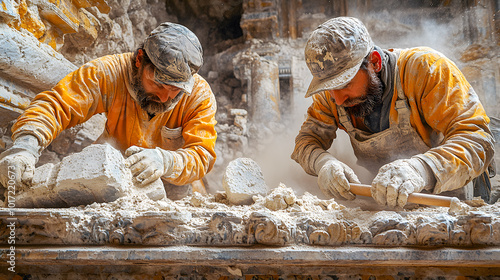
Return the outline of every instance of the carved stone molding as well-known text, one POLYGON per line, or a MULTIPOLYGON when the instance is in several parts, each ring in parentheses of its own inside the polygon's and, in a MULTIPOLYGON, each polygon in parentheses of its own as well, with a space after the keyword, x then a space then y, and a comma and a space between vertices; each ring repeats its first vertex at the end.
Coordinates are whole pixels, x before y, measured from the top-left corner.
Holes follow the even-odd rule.
POLYGON ((373 246, 422 246, 426 247, 459 246, 500 246, 500 216, 498 212, 488 213, 477 211, 472 211, 466 214, 452 215, 446 213, 420 212, 395 212, 390 215, 382 215, 378 212, 363 211, 364 218, 371 220, 365 222, 343 219, 343 211, 331 211, 331 219, 315 218, 315 213, 271 211, 265 209, 251 212, 234 210, 218 211, 207 209, 192 211, 154 211, 140 212, 120 210, 114 211, 99 210, 91 211, 85 208, 53 209, 11 209, 1 208, 0 213, 0 243, 6 245, 11 229, 7 226, 14 221, 16 236, 16 244, 91 245, 115 244, 120 245, 182 245, 205 246, 250 246, 259 244, 269 246, 311 245, 318 246, 373 246))

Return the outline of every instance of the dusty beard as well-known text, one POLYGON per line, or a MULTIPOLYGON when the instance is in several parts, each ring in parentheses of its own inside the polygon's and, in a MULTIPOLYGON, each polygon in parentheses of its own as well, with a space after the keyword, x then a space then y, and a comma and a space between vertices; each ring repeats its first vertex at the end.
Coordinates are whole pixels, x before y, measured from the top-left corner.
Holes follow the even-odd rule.
POLYGON ((141 76, 144 70, 144 65, 141 65, 139 69, 133 62, 132 64, 132 79, 131 84, 136 93, 136 98, 141 108, 151 115, 155 115, 172 110, 182 97, 184 92, 182 91, 173 98, 165 102, 160 102, 154 94, 146 92, 142 84, 141 76))
POLYGON ((365 117, 371 114, 374 110, 376 106, 382 103, 382 98, 384 87, 382 82, 375 72, 376 71, 364 70, 367 71, 369 82, 365 93, 362 97, 346 102, 347 106, 343 106, 346 111, 350 113, 356 117, 365 117), (355 104, 355 105, 348 107, 351 104, 355 104))

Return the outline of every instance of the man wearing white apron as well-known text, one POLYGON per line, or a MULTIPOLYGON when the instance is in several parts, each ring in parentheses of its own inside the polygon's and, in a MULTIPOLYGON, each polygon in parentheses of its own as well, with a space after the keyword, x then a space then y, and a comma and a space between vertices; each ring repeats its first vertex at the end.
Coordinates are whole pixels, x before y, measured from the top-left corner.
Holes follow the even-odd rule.
POLYGON ((337 129, 345 130, 349 136, 358 163, 376 175, 372 182, 372 197, 381 205, 405 207, 409 193, 426 191, 437 194, 462 188, 474 180, 484 199, 489 199, 489 175, 494 172, 492 161, 494 153, 494 141, 488 126, 489 120, 474 90, 454 63, 435 50, 424 47, 396 50, 383 50, 374 45, 364 25, 357 18, 339 17, 323 23, 311 34, 305 49, 306 62, 314 77, 305 97, 313 96, 313 104, 309 107, 307 117, 296 139, 292 158, 299 163, 308 174, 318 176, 318 184, 324 195, 354 200, 355 195, 349 191, 349 183, 359 183, 357 176, 351 168, 327 152, 336 136, 337 129))

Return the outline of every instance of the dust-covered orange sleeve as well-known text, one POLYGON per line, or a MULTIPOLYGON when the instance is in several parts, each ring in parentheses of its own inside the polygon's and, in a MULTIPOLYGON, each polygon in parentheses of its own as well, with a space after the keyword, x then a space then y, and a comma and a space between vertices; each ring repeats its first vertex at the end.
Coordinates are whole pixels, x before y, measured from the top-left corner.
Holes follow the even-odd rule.
POLYGON ((336 132, 338 127, 335 113, 336 111, 331 108, 335 108, 335 104, 327 92, 322 92, 312 96, 313 102, 308 109, 306 119, 302 125, 298 135, 295 137, 295 146, 291 158, 301 165, 305 172, 316 177, 317 174, 314 170, 314 162, 320 155, 327 152, 336 137, 336 132))
POLYGON ((18 118, 12 129, 14 139, 19 136, 25 134, 31 134, 37 137, 41 146, 44 148, 48 146, 57 135, 63 130, 84 122, 95 114, 100 113, 104 111, 103 101, 107 98, 101 94, 106 91, 105 84, 102 83, 100 77, 104 74, 97 69, 96 62, 89 62, 73 72, 69 74, 50 90, 37 94, 28 107, 18 118))
POLYGON ((494 152, 494 141, 488 126, 489 120, 479 100, 478 96, 456 65, 450 60, 440 53, 428 48, 416 48, 400 53, 399 64, 403 89, 408 99, 412 114, 412 124, 419 133, 424 141, 433 148, 418 157, 425 161, 432 169, 437 180, 434 190, 435 193, 456 189, 461 187, 484 172, 492 160, 494 152), (440 139, 440 143, 431 143, 436 139, 440 139))

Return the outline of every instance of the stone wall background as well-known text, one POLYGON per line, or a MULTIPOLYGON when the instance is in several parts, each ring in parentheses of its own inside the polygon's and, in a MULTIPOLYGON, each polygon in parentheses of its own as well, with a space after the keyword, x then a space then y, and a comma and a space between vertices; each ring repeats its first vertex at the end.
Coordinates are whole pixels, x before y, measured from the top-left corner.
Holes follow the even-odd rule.
MULTIPOLYGON (((314 178, 305 174, 299 166, 290 159, 295 137, 311 100, 303 97, 311 77, 303 58, 303 48, 310 32, 319 24, 332 17, 345 15, 358 17, 364 21, 376 44, 384 48, 425 45, 437 49, 455 61, 474 87, 492 120, 495 134, 500 137, 498 127, 500 110, 498 106, 500 82, 498 1, 453 1, 435 0, 399 1, 365 0, 359 1, 243 0, 230 1, 178 0, 164 0, 59 1, 55 9, 49 1, 4 0, 8 8, 0 10, 2 38, 11 33, 24 40, 11 46, 32 47, 36 63, 29 59, 16 62, 5 58, 14 57, 3 42, 0 48, 0 113, 7 118, 2 122, 0 151, 10 145, 10 128, 8 122, 16 117, 36 93, 51 86, 57 78, 88 61, 104 55, 135 50, 148 33, 161 22, 170 21, 184 24, 196 33, 204 47, 205 63, 199 72, 211 85, 218 101, 217 128, 219 135, 217 146, 218 157, 214 170, 205 178, 210 192, 221 189, 221 176, 229 161, 238 157, 251 157, 260 164, 269 187, 275 187, 281 182, 301 192, 307 191, 321 197, 314 178), (278 74, 268 79, 269 91, 280 100, 263 99, 258 101, 276 103, 278 109, 268 109, 255 106, 255 94, 262 91, 252 91, 252 67, 262 67, 263 63, 278 74), (45 76, 29 80, 35 73, 11 70, 24 68, 31 63, 34 71, 42 69, 44 55, 54 57, 63 68, 54 63, 45 76), (46 11, 59 11, 68 17, 69 21, 56 21, 46 11), (271 115, 278 118, 268 122, 254 121, 256 115, 262 116, 271 115), (17 102, 12 101, 12 96, 22 98, 17 102)), ((87 123, 68 130, 59 136, 43 155, 40 164, 57 161, 69 153, 76 152, 96 139, 102 130, 105 116, 97 116, 87 123)), ((356 167, 346 136, 341 134, 330 151, 351 165, 366 183, 370 178, 363 169, 356 167)))

